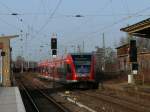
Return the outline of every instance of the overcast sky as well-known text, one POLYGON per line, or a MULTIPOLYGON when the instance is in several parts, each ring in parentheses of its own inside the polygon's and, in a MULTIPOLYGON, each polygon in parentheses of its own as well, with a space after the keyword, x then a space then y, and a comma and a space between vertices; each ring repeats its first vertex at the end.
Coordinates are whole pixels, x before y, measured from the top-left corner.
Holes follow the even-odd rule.
POLYGON ((105 40, 107 48, 109 46, 114 48, 118 44, 121 37, 126 35, 124 34, 126 33, 120 32, 120 28, 130 25, 145 19, 149 18, 150 14, 150 0, 0 0, 0 35, 15 35, 17 34, 21 36, 11 41, 11 45, 13 49, 13 59, 18 55, 23 54, 25 58, 32 60, 39 60, 43 58, 47 58, 50 57, 50 46, 47 44, 50 44, 50 39, 53 33, 57 33, 58 43, 59 48, 58 50, 59 54, 63 54, 66 48, 68 52, 73 52, 74 50, 73 46, 82 45, 84 40, 85 47, 85 51, 89 52, 95 50, 95 46, 102 47, 102 33, 106 34, 105 35, 105 40), (76 17, 76 15, 80 15, 83 17, 76 17), (22 53, 21 47, 23 45, 23 51, 22 53), (39 47, 43 45, 45 47, 39 47))

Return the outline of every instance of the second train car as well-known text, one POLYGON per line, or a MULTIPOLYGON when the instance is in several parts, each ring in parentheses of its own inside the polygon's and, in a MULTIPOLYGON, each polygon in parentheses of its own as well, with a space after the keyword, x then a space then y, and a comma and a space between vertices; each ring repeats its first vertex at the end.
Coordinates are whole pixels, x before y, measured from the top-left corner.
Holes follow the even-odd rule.
POLYGON ((91 53, 71 53, 63 57, 59 58, 55 58, 51 60, 46 60, 39 63, 39 70, 41 75, 46 78, 49 78, 58 82, 65 84, 70 87, 86 87, 90 88, 97 89, 99 84, 95 79, 95 72, 94 68, 95 62, 94 55, 91 53))

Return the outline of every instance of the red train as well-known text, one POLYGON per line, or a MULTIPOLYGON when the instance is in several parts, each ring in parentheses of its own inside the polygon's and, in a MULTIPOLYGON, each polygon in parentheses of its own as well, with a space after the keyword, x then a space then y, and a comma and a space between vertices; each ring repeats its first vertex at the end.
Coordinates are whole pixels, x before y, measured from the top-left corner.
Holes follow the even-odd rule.
POLYGON ((66 84, 70 87, 72 86, 87 87, 94 88, 94 89, 98 88, 98 82, 95 81, 95 72, 94 68, 95 62, 94 56, 90 53, 71 53, 73 54, 69 54, 64 57, 58 58, 56 58, 52 60, 46 60, 39 63, 38 65, 40 73, 43 77, 49 78, 56 81, 60 82, 64 84, 66 84))

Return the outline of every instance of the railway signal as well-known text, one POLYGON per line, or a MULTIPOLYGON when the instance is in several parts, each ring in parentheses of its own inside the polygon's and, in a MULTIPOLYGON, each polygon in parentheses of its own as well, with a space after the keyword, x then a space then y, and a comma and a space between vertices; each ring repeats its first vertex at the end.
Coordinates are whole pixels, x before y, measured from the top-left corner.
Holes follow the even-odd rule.
POLYGON ((132 74, 135 74, 136 75, 138 71, 138 63, 132 63, 132 74))
POLYGON ((132 63, 132 70, 138 70, 138 63, 132 63))
MULTIPOLYGON (((57 35, 53 34, 53 37, 51 39, 51 46, 52 54, 52 58, 56 58, 57 54, 57 38, 55 36, 57 35)), ((54 66, 52 70, 53 72, 53 88, 55 88, 55 70, 54 66)))
POLYGON ((51 45, 52 55, 54 58, 57 54, 57 38, 56 37, 52 37, 51 40, 51 45))
POLYGON ((57 38, 51 38, 51 49, 57 49, 57 38))
POLYGON ((52 49, 52 55, 54 56, 55 55, 56 57, 57 53, 57 50, 56 49, 52 49))
POLYGON ((129 58, 130 62, 137 62, 137 53, 136 40, 130 40, 130 44, 129 53, 129 58))

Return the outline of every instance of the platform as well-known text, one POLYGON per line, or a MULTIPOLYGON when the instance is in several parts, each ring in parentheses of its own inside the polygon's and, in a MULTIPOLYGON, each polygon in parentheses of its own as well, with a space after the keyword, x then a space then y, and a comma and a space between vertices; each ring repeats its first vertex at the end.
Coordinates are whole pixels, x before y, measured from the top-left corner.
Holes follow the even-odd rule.
POLYGON ((22 100, 18 87, 0 87, 0 112, 26 112, 25 109, 24 105, 22 101, 22 100))

